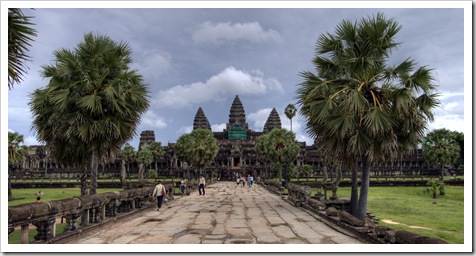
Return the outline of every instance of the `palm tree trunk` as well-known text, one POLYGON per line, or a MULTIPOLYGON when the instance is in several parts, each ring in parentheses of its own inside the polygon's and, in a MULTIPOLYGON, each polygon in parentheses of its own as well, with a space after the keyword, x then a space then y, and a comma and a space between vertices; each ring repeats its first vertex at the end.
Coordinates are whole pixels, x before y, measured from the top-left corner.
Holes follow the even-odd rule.
POLYGON ((92 195, 95 195, 97 192, 97 187, 98 169, 99 155, 97 149, 94 149, 92 154, 91 165, 91 176, 90 193, 88 194, 92 195))
POLYGON ((286 189, 288 187, 289 179, 289 165, 285 165, 284 168, 284 177, 285 185, 284 185, 286 189))
POLYGON ((81 196, 86 195, 88 194, 88 190, 87 175, 87 168, 83 168, 82 171, 80 178, 81 186, 81 196))
POLYGON ((358 177, 357 179, 358 171, 358 162, 359 161, 355 160, 354 169, 353 167, 352 174, 352 178, 351 176, 352 182, 351 193, 350 206, 349 213, 350 213, 355 216, 357 212, 358 202, 358 177))
POLYGON ((9 165, 8 172, 8 200, 11 200, 12 198, 12 192, 11 181, 12 171, 9 165))
POLYGON ((143 163, 141 163, 139 164, 138 177, 138 182, 141 183, 142 183, 143 178, 144 174, 144 168, 145 168, 143 163))
POLYGON ((370 176, 370 167, 365 158, 363 162, 362 179, 361 184, 360 195, 358 205, 358 209, 356 217, 361 220, 364 221, 366 216, 367 208, 368 195, 370 176))
POLYGON ((290 118, 290 127, 292 133, 292 118, 290 118))
POLYGON ((121 183, 124 188, 126 184, 126 172, 125 161, 123 160, 122 159, 121 164, 121 165, 120 173, 121 183))
MULTIPOLYGON (((87 174, 88 169, 85 166, 82 170, 81 177, 80 176, 81 184, 81 196, 87 195, 88 193, 87 174)), ((81 225, 88 225, 89 223, 89 214, 88 210, 83 210, 81 213, 81 225)))

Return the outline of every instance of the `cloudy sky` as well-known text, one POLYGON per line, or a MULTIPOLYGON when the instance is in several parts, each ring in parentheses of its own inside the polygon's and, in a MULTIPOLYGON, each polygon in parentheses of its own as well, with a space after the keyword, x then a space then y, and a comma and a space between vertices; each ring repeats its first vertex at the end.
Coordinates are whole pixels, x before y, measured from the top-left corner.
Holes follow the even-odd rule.
MULTIPOLYGON (((114 41, 126 41, 132 49, 133 65, 143 77, 150 90, 151 107, 143 117, 137 131, 137 135, 130 143, 137 149, 140 131, 154 129, 156 140, 163 144, 176 141, 181 134, 191 131, 194 116, 198 108, 202 107, 214 131, 222 131, 226 125, 231 104, 235 95, 239 95, 244 106, 247 121, 251 129, 261 132, 272 107, 277 108, 284 128, 289 128, 289 121, 283 113, 287 104, 296 102, 295 92, 302 79, 299 72, 314 70, 311 61, 314 56, 316 38, 320 33, 334 32, 335 27, 344 19, 354 21, 381 11, 389 18, 394 18, 402 27, 395 40, 402 43, 391 57, 391 63, 398 63, 409 57, 433 69, 439 89, 443 106, 437 110, 436 121, 430 124, 431 129, 444 128, 464 132, 464 97, 465 93, 464 68, 464 8, 415 9, 406 2, 403 8, 339 8, 339 3, 321 8, 263 8, 218 8, 214 9, 192 8, 179 9, 169 8, 127 8, 111 9, 116 5, 110 3, 104 8, 48 8, 24 9, 25 13, 32 16, 38 34, 30 50, 32 61, 28 62, 29 70, 23 82, 9 91, 3 85, 2 92, 8 93, 8 130, 24 134, 26 145, 39 144, 31 130, 31 117, 28 105, 32 91, 47 85, 48 81, 40 76, 41 66, 52 63, 54 51, 63 48, 72 49, 82 40, 85 33, 92 32, 110 36, 114 41)), ((293 129, 297 134, 298 140, 313 144, 305 131, 304 118, 298 116, 293 119, 293 129)), ((466 87, 466 94, 472 90, 466 87)), ((2 15, 7 13, 3 8, 2 15)))

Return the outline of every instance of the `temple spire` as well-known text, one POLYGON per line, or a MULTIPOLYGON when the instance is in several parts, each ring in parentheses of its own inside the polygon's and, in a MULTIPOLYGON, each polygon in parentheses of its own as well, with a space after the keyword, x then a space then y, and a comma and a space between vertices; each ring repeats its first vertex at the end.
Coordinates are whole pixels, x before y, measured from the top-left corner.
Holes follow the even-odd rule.
POLYGON ((231 126, 235 125, 239 125, 243 127, 244 129, 248 129, 248 124, 246 123, 245 112, 242 104, 240 99, 238 95, 236 95, 233 102, 230 111, 229 118, 229 122, 227 125, 228 130, 231 126))
POLYGON ((200 129, 206 129, 211 130, 211 128, 210 124, 201 107, 199 107, 195 116, 193 126, 193 130, 200 129))
POLYGON ((281 128, 281 122, 280 117, 276 109, 274 108, 273 108, 264 126, 263 131, 265 133, 267 133, 271 131, 272 129, 277 128, 281 128))

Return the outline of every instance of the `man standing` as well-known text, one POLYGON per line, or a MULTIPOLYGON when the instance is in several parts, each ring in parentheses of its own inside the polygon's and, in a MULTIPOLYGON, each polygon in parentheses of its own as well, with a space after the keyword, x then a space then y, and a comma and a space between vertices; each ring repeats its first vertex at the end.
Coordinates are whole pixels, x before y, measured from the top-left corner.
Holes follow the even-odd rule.
POLYGON ((163 200, 166 195, 166 191, 164 186, 160 183, 162 182, 160 180, 159 183, 156 185, 152 195, 152 197, 156 197, 157 203, 157 211, 159 211, 161 207, 163 200))
POLYGON ((200 197, 202 194, 204 197, 205 193, 205 183, 206 185, 205 178, 202 176, 200 176, 199 185, 199 193, 200 197))

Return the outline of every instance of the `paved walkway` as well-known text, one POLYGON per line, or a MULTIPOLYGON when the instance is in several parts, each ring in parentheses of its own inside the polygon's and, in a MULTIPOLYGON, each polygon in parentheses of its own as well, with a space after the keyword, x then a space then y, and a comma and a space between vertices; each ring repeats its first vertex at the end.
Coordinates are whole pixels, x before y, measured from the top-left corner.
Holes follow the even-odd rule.
POLYGON ((164 205, 161 210, 157 211, 153 208, 137 214, 127 220, 108 225, 99 230, 93 231, 83 237, 70 242, 76 244, 201 244, 309 244, 355 244, 361 242, 352 236, 339 232, 320 221, 314 215, 293 206, 285 201, 279 196, 275 195, 258 185, 254 185, 250 188, 241 188, 233 182, 219 182, 208 186, 206 186, 206 196, 199 196, 198 191, 194 191, 190 196, 178 197, 164 205))

